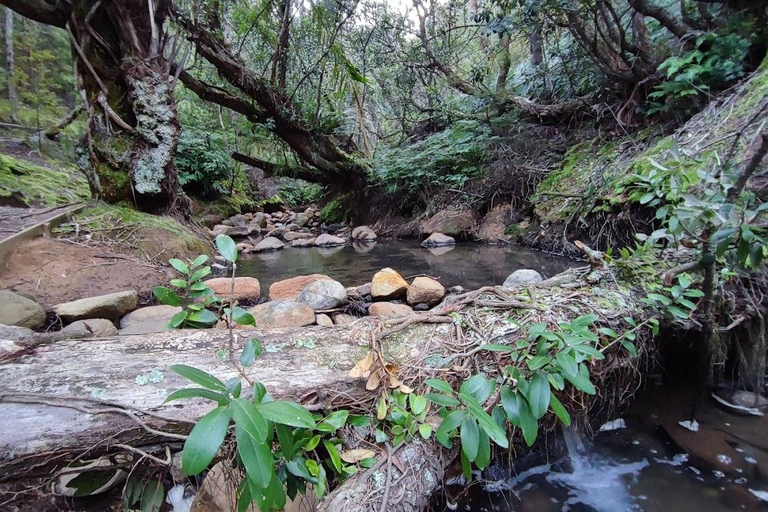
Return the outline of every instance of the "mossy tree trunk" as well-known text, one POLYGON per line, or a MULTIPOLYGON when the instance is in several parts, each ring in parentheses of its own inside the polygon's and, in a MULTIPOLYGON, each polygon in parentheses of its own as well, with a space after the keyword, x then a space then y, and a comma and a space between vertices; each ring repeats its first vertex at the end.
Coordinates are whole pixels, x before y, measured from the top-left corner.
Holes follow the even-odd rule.
POLYGON ((32 19, 62 28, 69 33, 80 93, 86 110, 88 130, 80 149, 79 166, 86 173, 93 194, 109 202, 127 201, 145 212, 187 214, 188 204, 181 191, 173 159, 181 130, 173 94, 175 79, 170 73, 171 66, 163 51, 171 44, 171 60, 175 52, 175 39, 163 30, 170 6, 169 0, 125 0, 115 1, 75 0, 68 3, 54 0, 0 0, 3 4, 32 19))

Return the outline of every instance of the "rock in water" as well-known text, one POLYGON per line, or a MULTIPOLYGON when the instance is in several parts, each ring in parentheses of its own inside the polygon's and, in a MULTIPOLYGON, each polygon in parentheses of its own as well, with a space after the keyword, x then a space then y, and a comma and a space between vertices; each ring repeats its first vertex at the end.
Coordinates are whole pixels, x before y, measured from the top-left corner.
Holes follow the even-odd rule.
POLYGON ((0 290, 0 324, 24 327, 32 329, 39 329, 45 324, 46 316, 44 309, 34 301, 8 290, 0 290))
POLYGON ((428 277, 418 277, 413 280, 407 292, 407 300, 408 304, 413 305, 423 303, 423 304, 432 305, 439 303, 445 295, 445 288, 437 281, 428 277))
MULTIPOLYGON (((260 284, 257 278, 250 277, 235 277, 234 298, 239 301, 246 300, 257 300, 260 296, 260 284)), ((208 287, 212 289, 217 296, 227 299, 229 299, 232 289, 232 278, 213 278, 204 282, 208 287)))
POLYGON ((318 280, 306 286, 299 295, 297 300, 307 304, 315 310, 324 310, 337 308, 347 302, 347 293, 345 287, 339 282, 332 280, 318 280))
POLYGON ((286 232, 283 237, 286 241, 290 242, 301 239, 309 239, 314 238, 311 233, 299 232, 294 231, 292 232, 286 232))
POLYGON ((310 275, 299 276, 273 283, 269 288, 269 298, 272 300, 287 300, 296 301, 302 290, 312 283, 319 280, 332 280, 329 276, 321 274, 314 274, 310 275))
POLYGON ((346 244, 346 240, 342 238, 331 235, 326 233, 318 236, 315 241, 315 246, 337 246, 346 244))
POLYGON ((272 237, 267 237, 253 247, 253 252, 259 252, 277 250, 282 249, 286 246, 283 242, 276 238, 272 237))
POLYGON ((95 318, 96 319, 80 320, 76 321, 62 329, 61 333, 72 334, 87 337, 93 336, 96 337, 107 337, 116 335, 119 332, 111 320, 95 318))
POLYGON ((94 318, 106 318, 112 320, 116 320, 126 313, 135 309, 138 301, 138 293, 134 290, 128 290, 105 295, 87 298, 60 304, 54 307, 54 312, 66 322, 71 322, 76 320, 94 318))
POLYGON ((377 235, 372 229, 367 226, 358 226, 352 230, 351 235, 351 239, 358 241, 373 241, 377 239, 377 235))
POLYGON ((518 285, 535 283, 543 281, 543 278, 539 272, 531 269, 520 269, 515 271, 507 277, 502 286, 505 287, 513 287, 518 285))
POLYGON ((395 304, 387 302, 379 302, 371 304, 369 308, 369 314, 372 316, 377 316, 381 317, 385 316, 402 315, 413 313, 413 309, 409 306, 402 304, 395 304))
POLYGON ((455 239, 452 237, 439 232, 432 234, 420 244, 425 247, 432 247, 451 246, 456 244, 455 239))
POLYGON ((316 238, 312 237, 313 238, 299 239, 295 239, 290 242, 290 247, 301 248, 310 247, 314 247, 316 238))
POLYGON ((267 329, 297 327, 311 325, 315 323, 315 314, 313 309, 309 305, 299 302, 283 300, 261 304, 250 309, 249 312, 254 316, 256 327, 260 329, 267 329))
POLYGON ((383 300, 401 297, 407 292, 409 286, 399 273, 390 268, 385 268, 374 275, 371 287, 371 295, 374 300, 383 300))

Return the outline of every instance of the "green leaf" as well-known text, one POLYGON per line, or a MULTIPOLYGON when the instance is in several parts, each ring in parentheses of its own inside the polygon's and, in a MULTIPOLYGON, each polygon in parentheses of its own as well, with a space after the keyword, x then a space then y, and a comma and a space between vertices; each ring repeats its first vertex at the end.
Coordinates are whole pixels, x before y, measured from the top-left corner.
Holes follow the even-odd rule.
POLYGON ((472 462, 476 459, 479 448, 479 430, 477 422, 473 417, 467 416, 462 423, 460 429, 461 448, 469 461, 472 462))
POLYGON ((669 306, 666 310, 674 316, 681 319, 688 319, 690 316, 690 312, 687 312, 675 306, 669 306))
POLYGON ((573 376, 569 375, 565 375, 567 380, 578 389, 590 395, 596 395, 596 389, 590 380, 589 372, 585 364, 581 364, 579 373, 573 376))
POLYGON ((578 372, 578 367, 576 362, 574 358, 568 353, 562 351, 558 352, 555 358, 559 366, 562 370, 565 375, 575 376, 578 372))
POLYGON ((236 245, 233 239, 227 235, 223 234, 218 234, 215 241, 218 252, 229 262, 235 262, 237 259, 238 253, 236 245))
POLYGON ((509 444, 506 431, 497 424, 490 415, 488 415, 478 403, 465 400, 469 414, 476 419, 479 425, 497 445, 503 448, 508 448, 509 444))
POLYGON ((187 284, 188 283, 184 280, 180 279, 171 279, 170 282, 171 286, 173 286, 179 288, 186 288, 187 284))
MULTIPOLYGON (((196 283, 195 283, 190 286, 190 290, 193 292, 203 292, 210 289, 209 288, 204 282, 198 282, 196 283)), ((194 298, 198 298, 200 297, 196 297, 194 298)))
POLYGON ((212 391, 208 389, 198 388, 184 388, 171 393, 165 400, 163 404, 176 400, 196 398, 203 398, 217 402, 221 406, 225 406, 229 404, 229 399, 226 395, 212 391))
POLYGON ((614 330, 610 328, 606 327, 600 327, 598 330, 600 333, 610 337, 611 338, 616 338, 620 335, 614 330))
POLYGON ((322 422, 330 425, 336 430, 342 428, 346 423, 349 416, 349 411, 345 410, 339 410, 341 411, 336 411, 327 416, 322 422))
POLYGON ((511 423, 522 430, 525 442, 530 446, 535 442, 538 434, 538 423, 532 414, 528 403, 521 393, 512 391, 511 389, 505 386, 502 390, 501 396, 502 402, 502 406, 510 422, 511 423))
POLYGON ((259 340, 255 338, 251 338, 246 344, 241 354, 240 359, 241 364, 245 367, 249 367, 253 365, 257 359, 261 356, 262 352, 262 347, 259 340))
POLYGON ((188 312, 183 310, 171 317, 170 325, 174 328, 179 328, 183 324, 187 317, 188 312))
POLYGON ((326 440, 323 440, 323 444, 328 452, 333 466, 337 473, 341 473, 343 471, 343 467, 341 457, 339 452, 335 445, 330 442, 326 440))
POLYGON ((227 389, 224 383, 215 377, 203 371, 193 367, 185 365, 172 365, 170 368, 173 372, 189 380, 206 388, 222 392, 223 393, 227 393, 227 389))
POLYGON ((190 269, 188 265, 182 261, 174 258, 169 260, 169 264, 175 269, 179 272, 188 275, 190 271, 190 269))
MULTIPOLYGON (((480 403, 484 402, 490 395, 493 391, 495 387, 494 383, 488 379, 483 375, 478 374, 471 377, 462 383, 460 387, 460 393, 468 394, 474 397, 480 403)), ((469 460, 474 460, 473 458, 469 460)))
POLYGON ((184 444, 182 455, 182 468, 187 475, 192 476, 197 475, 207 468, 214 458, 226 435, 230 420, 230 411, 228 407, 220 406, 202 417, 193 428, 184 444))
POLYGON ((426 384, 435 389, 444 393, 452 393, 453 391, 452 387, 446 382, 442 380, 430 378, 425 380, 426 384))
POLYGON ((256 442, 253 437, 244 430, 241 425, 236 424, 235 431, 237 443, 237 450, 247 474, 248 478, 260 488, 266 488, 271 480, 274 473, 274 460, 268 443, 260 442, 256 442))
POLYGON ((460 405, 460 403, 457 399, 452 396, 436 393, 426 393, 424 397, 436 404, 441 406, 450 407, 454 407, 460 405))
POLYGON ((362 459, 359 463, 361 467, 366 468, 370 468, 374 466, 377 462, 377 458, 364 458, 366 459, 362 459))
POLYGON ((409 397, 410 402, 411 410, 414 415, 419 415, 426 410, 428 403, 427 399, 425 397, 414 394, 410 394, 409 397))
POLYGON ((310 439, 305 447, 305 451, 310 452, 314 450, 318 445, 321 439, 321 437, 319 434, 314 436, 310 439))
POLYGON ((211 266, 207 266, 199 269, 192 273, 192 274, 189 278, 189 282, 194 282, 198 281, 207 276, 211 274, 211 266))
POLYGON ((435 437, 441 444, 447 448, 451 448, 451 443, 447 436, 454 430, 461 425, 467 415, 466 410, 455 410, 448 414, 442 421, 435 433, 435 437))
POLYGON ((198 267, 204 264, 209 260, 209 256, 202 254, 204 255, 199 255, 192 263, 191 265, 194 269, 194 267, 198 267))
POLYGON ((229 394, 235 398, 239 398, 242 390, 242 384, 241 380, 237 377, 233 377, 227 381, 226 386, 229 394))
POLYGON ((117 470, 109 470, 99 471, 96 470, 92 471, 85 471, 80 473, 67 483, 66 487, 75 490, 74 497, 80 497, 89 496, 110 482, 117 475, 117 470))
POLYGON ((371 419, 369 416, 361 415, 350 415, 347 421, 348 425, 364 428, 370 427, 371 423, 371 419))
POLYGON ((159 286, 153 288, 153 295, 163 304, 172 306, 177 307, 182 305, 184 301, 181 297, 172 290, 168 288, 159 286))
POLYGON ((243 398, 239 398, 231 401, 232 414, 236 424, 257 443, 264 443, 269 433, 269 428, 266 421, 259 412, 258 406, 243 398))
POLYGON ((274 423, 278 423, 295 427, 313 429, 316 425, 315 421, 311 414, 303 407, 297 403, 285 401, 271 401, 273 402, 262 403, 257 405, 259 411, 265 419, 274 423))
POLYGON ((633 343, 629 341, 623 340, 621 343, 624 348, 629 352, 632 357, 636 357, 638 356, 638 352, 636 347, 633 343))
POLYGON ((549 407, 551 392, 549 383, 545 374, 538 372, 532 376, 526 397, 529 403, 531 411, 535 419, 539 419, 543 417, 549 407))
POLYGON ((427 423, 423 423, 419 425, 418 429, 419 433, 423 439, 428 440, 432 433, 432 426, 427 423))
POLYGON ((482 470, 490 464, 491 454, 490 441, 487 433, 483 430, 479 430, 479 444, 477 456, 474 462, 477 467, 482 470))
POLYGON ((605 356, 601 352, 594 348, 590 346, 586 345, 573 346, 573 350, 579 353, 589 357, 594 357, 595 359, 602 360, 605 356))
POLYGON ((235 307, 232 311, 232 319, 237 323, 241 325, 254 325, 255 321, 254 317, 249 313, 243 309, 239 307, 235 307))
POLYGON ((210 310, 204 309, 189 314, 187 318, 190 321, 199 323, 204 324, 212 324, 218 321, 218 316, 210 310))
POLYGON ((142 512, 159 512, 165 500, 165 489, 160 479, 151 479, 143 488, 141 496, 141 508, 142 512))
POLYGON ((645 194, 639 199, 639 203, 643 205, 648 203, 653 200, 656 196, 655 192, 650 192, 645 194))
POLYGON ((558 398, 553 394, 550 399, 550 406, 552 410, 561 422, 566 426, 570 426, 571 422, 570 416, 568 412, 558 398))

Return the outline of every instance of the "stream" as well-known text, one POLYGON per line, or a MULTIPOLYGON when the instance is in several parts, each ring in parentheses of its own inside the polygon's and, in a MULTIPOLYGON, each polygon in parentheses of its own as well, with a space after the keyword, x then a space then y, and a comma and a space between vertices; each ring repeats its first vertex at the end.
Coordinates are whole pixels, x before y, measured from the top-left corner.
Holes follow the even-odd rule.
POLYGON ((318 273, 325 274, 347 286, 357 286, 371 281, 374 274, 383 268, 390 267, 396 270, 406 279, 418 275, 427 275, 439 280, 446 288, 458 285, 470 290, 489 285, 499 285, 515 270, 525 268, 537 270, 546 278, 583 263, 516 246, 492 246, 474 243, 460 243, 454 246, 440 247, 427 249, 420 247, 418 240, 393 240, 369 244, 356 243, 344 246, 321 248, 288 248, 278 251, 244 255, 238 263, 238 275, 258 278, 264 290, 274 282, 297 276, 318 273))

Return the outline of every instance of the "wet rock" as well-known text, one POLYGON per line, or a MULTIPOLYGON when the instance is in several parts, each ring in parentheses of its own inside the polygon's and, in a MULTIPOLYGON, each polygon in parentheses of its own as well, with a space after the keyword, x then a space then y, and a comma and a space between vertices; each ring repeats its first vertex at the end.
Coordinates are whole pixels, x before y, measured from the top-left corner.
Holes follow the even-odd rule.
POLYGON ((286 232, 283 237, 286 241, 290 242, 295 240, 306 239, 314 238, 311 233, 293 231, 291 232, 286 232))
MULTIPOLYGON (((739 390, 733 393, 732 399, 733 403, 742 407, 749 408, 755 407, 756 398, 755 393, 741 390, 739 390)), ((765 396, 757 395, 757 407, 759 410, 768 406, 768 400, 765 396)))
POLYGON ((334 323, 331 318, 327 315, 323 314, 320 314, 316 315, 316 324, 320 326, 329 327, 333 327, 334 323))
POLYGON ((543 281, 543 278, 539 272, 531 269, 520 269, 515 271, 507 277, 502 286, 505 287, 513 287, 518 285, 535 283, 543 281))
POLYGON ((717 470, 729 475, 737 474, 736 462, 742 458, 728 442, 729 437, 723 432, 708 426, 700 424, 698 431, 694 432, 671 421, 664 424, 664 429, 679 448, 689 454, 691 464, 700 469, 717 470))
POLYGON ((413 310, 410 306, 402 304, 397 304, 386 302, 377 302, 370 305, 368 311, 371 316, 375 316, 382 317, 386 316, 403 315, 413 313, 413 310))
POLYGON ((285 233, 297 231, 301 229, 301 227, 294 223, 292 223, 285 226, 285 233))
POLYGON ((321 280, 332 280, 329 276, 321 274, 314 274, 310 275, 299 276, 273 283, 269 288, 269 298, 272 300, 289 300, 296 301, 300 293, 311 283, 321 280))
POLYGON ((253 214, 253 219, 252 217, 251 225, 254 225, 260 228, 266 228, 267 224, 267 220, 265 214, 261 213, 262 212, 258 212, 253 214))
POLYGON ((352 230, 351 235, 351 239, 358 241, 372 241, 377 239, 377 235, 372 229, 367 226, 358 226, 352 230))
POLYGON ((286 246, 283 242, 276 238, 272 237, 267 237, 253 247, 253 252, 258 252, 278 250, 282 249, 286 246))
POLYGON ((420 244, 425 247, 431 247, 452 246, 456 243, 454 238, 438 232, 432 234, 420 244))
MULTIPOLYGON (((260 284, 257 278, 249 277, 236 277, 234 280, 234 299, 239 301, 248 300, 257 300, 260 296, 260 284)), ((217 296, 227 299, 229 299, 232 293, 232 279, 223 277, 210 279, 204 282, 208 287, 212 289, 217 296)))
POLYGON ((116 335, 118 331, 113 322, 107 319, 95 318, 96 319, 80 320, 76 321, 68 325, 62 329, 62 333, 86 337, 94 336, 95 337, 107 337, 116 335))
POLYGON ((247 253, 252 252, 254 246, 253 244, 245 243, 237 243, 239 244, 236 244, 237 251, 243 253, 247 253))
POLYGON ((474 238, 478 228, 475 211, 467 210, 461 210, 448 209, 438 212, 421 225, 421 234, 430 235, 434 233, 442 233, 450 236, 468 239, 474 238))
POLYGON ((347 325, 352 323, 358 319, 351 315, 344 313, 340 313, 333 316, 333 321, 334 325, 347 325))
POLYGON ((338 246, 346 244, 346 240, 342 238, 331 235, 326 233, 319 235, 315 241, 315 246, 338 246))
POLYGON ((86 298, 70 302, 60 304, 54 307, 54 312, 66 322, 71 322, 76 320, 94 318, 104 318, 115 320, 136 308, 138 300, 138 293, 134 290, 128 290, 99 296, 86 298))
POLYGON ((383 300, 401 297, 406 294, 408 288, 408 284, 398 272, 390 268, 385 268, 374 275, 371 287, 371 295, 374 300, 383 300))
POLYGON ((256 327, 260 329, 266 329, 296 327, 311 325, 315 323, 315 312, 310 306, 304 303, 285 300, 277 300, 258 305, 248 311, 254 316, 256 327))
POLYGON ((455 249, 455 245, 449 245, 451 246, 446 246, 430 247, 426 248, 431 255, 437 256, 441 256, 450 252, 455 249))
POLYGON ((377 242, 374 240, 370 240, 366 241, 357 241, 352 243, 352 247, 356 253, 364 254, 372 251, 375 247, 377 242))
POLYGON ((311 238, 301 239, 297 239, 290 242, 290 246, 293 247, 299 248, 314 247, 316 239, 313 237, 311 238))
POLYGON ((285 228, 278 227, 273 229, 266 233, 265 237, 272 237, 277 238, 281 236, 285 233, 285 228))
POLYGON ((326 310, 336 308, 347 303, 347 295, 345 287, 340 283, 334 280, 326 280, 325 279, 315 281, 307 285, 300 293, 297 300, 307 304, 315 310, 326 310))
POLYGON ((247 225, 243 226, 230 227, 223 233, 233 237, 245 237, 253 233, 258 227, 251 225, 247 225))
POLYGON ((296 217, 294 221, 299 227, 303 227, 306 226, 309 222, 310 216, 309 216, 304 213, 299 213, 296 217))
POLYGON ((439 303, 445 295, 445 288, 437 281, 428 277, 416 277, 413 281, 407 291, 407 301, 409 305, 422 304, 433 305, 439 303))
POLYGON ((0 324, 24 327, 32 329, 38 329, 42 327, 46 320, 46 314, 43 308, 33 300, 8 290, 0 290, 0 324))
POLYGON ((248 223, 248 219, 245 215, 239 214, 238 214, 229 218, 229 219, 233 226, 238 227, 243 227, 247 225, 248 223))
POLYGON ((167 305, 159 305, 155 306, 150 306, 138 309, 124 316, 120 321, 120 335, 137 334, 145 334, 170 330, 169 324, 173 316, 181 311, 183 308, 167 305))

